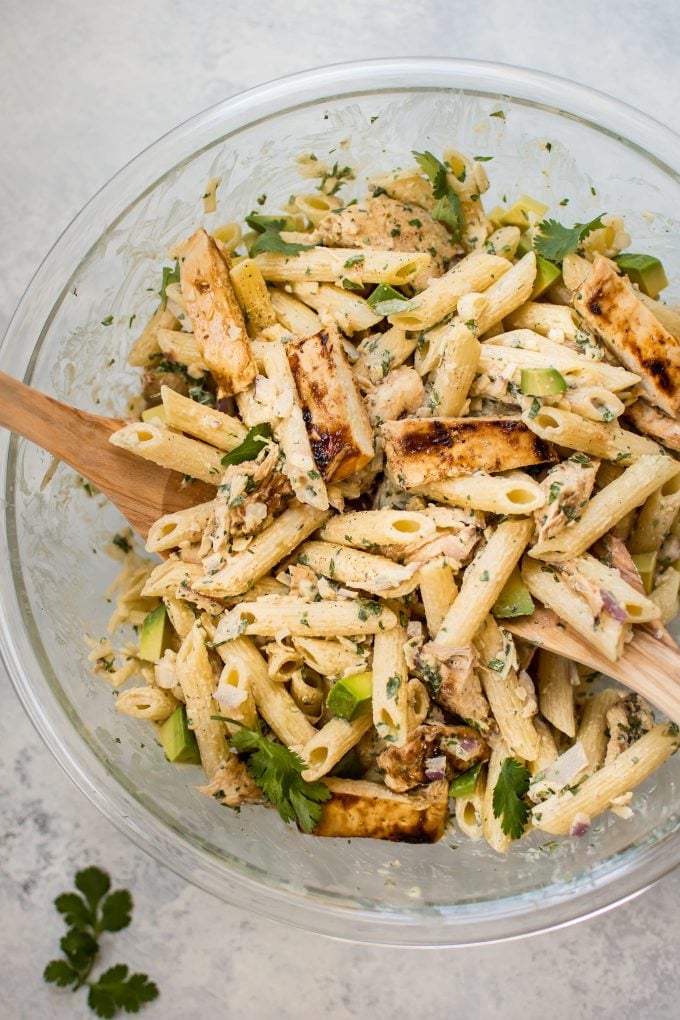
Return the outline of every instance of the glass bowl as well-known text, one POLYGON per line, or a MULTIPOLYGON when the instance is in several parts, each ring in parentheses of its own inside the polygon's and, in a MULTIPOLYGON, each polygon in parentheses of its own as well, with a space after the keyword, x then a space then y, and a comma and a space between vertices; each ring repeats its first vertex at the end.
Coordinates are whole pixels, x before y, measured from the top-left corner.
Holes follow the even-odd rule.
MULTIPOLYGON (((636 793, 633 819, 599 818, 588 837, 556 842, 537 832, 503 857, 454 833, 433 846, 317 839, 283 826, 275 812, 252 807, 231 813, 195 791, 200 770, 167 765, 149 727, 115 713, 111 688, 88 672, 83 634, 104 635, 110 607, 103 596, 118 568, 101 550, 122 521, 101 497, 91 498, 64 466, 40 489, 50 458, 36 447, 3 433, 0 486, 4 495, 0 555, 6 565, 1 590, 0 650, 17 692, 42 737, 73 781, 122 830, 164 864, 228 902, 311 930, 358 941, 417 946, 457 945, 515 937, 564 924, 632 897, 680 861, 680 805, 676 797, 680 755, 670 761, 636 793)), ((136 329, 155 306, 164 254, 171 243, 203 222, 220 223, 246 214, 264 192, 269 210, 303 187, 293 158, 304 151, 354 166, 358 194, 362 176, 410 163, 410 150, 458 148, 472 155, 492 156, 488 205, 525 192, 545 201, 569 223, 605 212, 624 213, 637 250, 654 252, 664 260, 676 300, 680 283, 680 249, 674 213, 680 205, 678 138, 642 114, 596 92, 535 72, 469 61, 391 59, 324 68, 282 79, 219 104, 173 131, 135 159, 92 199, 55 245, 33 280, 11 323, 0 353, 0 367, 64 401, 104 414, 121 414, 139 381, 124 359, 136 329), (207 179, 221 175, 218 214, 204 218, 201 199, 207 179)))

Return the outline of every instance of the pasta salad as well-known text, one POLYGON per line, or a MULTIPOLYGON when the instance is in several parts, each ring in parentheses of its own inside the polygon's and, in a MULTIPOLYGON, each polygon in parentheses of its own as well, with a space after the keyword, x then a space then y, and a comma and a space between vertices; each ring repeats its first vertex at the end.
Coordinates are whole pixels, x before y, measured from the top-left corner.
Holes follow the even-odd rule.
MULTIPOLYGON (((503 853, 529 830, 581 836, 601 811, 630 816, 633 788, 677 750, 678 727, 659 720, 640 696, 607 684, 579 664, 512 636, 512 621, 545 607, 613 663, 623 655, 636 627, 669 641, 664 625, 676 614, 680 581, 680 314, 658 297, 668 283, 659 259, 631 251, 623 220, 610 214, 566 227, 530 195, 485 212, 486 158, 451 152, 413 152, 413 165, 369 179, 363 199, 343 202, 342 191, 355 172, 305 154, 299 169, 318 184, 277 212, 260 211, 178 241, 163 272, 160 304, 133 347, 129 361, 143 370, 144 412, 111 436, 117 446, 215 487, 214 499, 159 519, 150 529, 145 548, 162 559, 153 565, 127 549, 112 626, 137 626, 139 641, 116 652, 109 638, 93 644, 90 661, 117 688, 117 710, 152 722, 169 761, 202 765, 207 780, 201 791, 228 807, 267 802, 307 834, 434 842, 451 826, 503 853)), ((207 214, 217 209, 218 178, 203 195, 207 214)))

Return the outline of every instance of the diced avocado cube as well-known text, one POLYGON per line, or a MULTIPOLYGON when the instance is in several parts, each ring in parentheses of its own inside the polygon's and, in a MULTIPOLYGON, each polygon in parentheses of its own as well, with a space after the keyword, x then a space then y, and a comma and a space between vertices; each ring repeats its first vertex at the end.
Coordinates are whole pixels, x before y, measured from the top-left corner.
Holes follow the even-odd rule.
POLYGON ((518 617, 528 615, 534 612, 535 606, 530 593, 521 578, 519 567, 515 567, 492 608, 492 612, 495 617, 501 619, 518 617))
POLYGON ((505 211, 502 218, 502 225, 512 225, 524 229, 533 222, 537 222, 542 219, 548 210, 548 206, 531 197, 523 194, 512 206, 505 211))
POLYGON ((141 627, 139 650, 140 657, 146 661, 155 662, 162 657, 170 642, 172 630, 165 606, 161 605, 146 616, 141 627))
POLYGON ((645 254, 624 253, 616 256, 614 260, 632 282, 638 286, 641 292, 652 298, 656 298, 661 290, 668 286, 668 282, 663 265, 657 257, 645 254))
POLYGON ((159 735, 161 744, 168 760, 175 763, 200 764, 200 754, 194 733, 189 728, 184 705, 178 707, 166 721, 160 726, 159 735))
POLYGON ((645 593, 649 594, 653 590, 657 558, 657 550, 650 552, 633 554, 632 558, 639 573, 644 587, 645 593))
POLYGON ((450 785, 449 790, 449 797, 455 797, 470 796, 474 791, 476 786, 482 763, 480 762, 455 778, 450 785))
POLYGON ((519 259, 533 250, 533 246, 532 239, 528 233, 522 231, 516 250, 516 255, 519 259))
POLYGON ((350 779, 360 779, 366 770, 359 757, 356 748, 351 748, 331 771, 329 775, 335 777, 350 779))
POLYGON ((520 389, 523 394, 535 396, 551 396, 560 394, 565 392, 567 388, 566 382, 562 375, 554 368, 534 368, 530 369, 521 369, 520 389))
POLYGON ((533 289, 531 295, 531 301, 544 293, 561 275, 561 270, 558 266, 539 255, 536 256, 537 267, 537 271, 533 289))
POLYGON ((145 422, 153 421, 155 420, 164 423, 166 422, 165 409, 163 403, 144 410, 141 415, 141 419, 145 422))
POLYGON ((495 230, 496 229, 503 225, 503 220, 506 210, 501 206, 496 205, 487 214, 487 216, 495 230))
POLYGON ((327 697, 327 707, 335 716, 350 721, 371 708, 372 694, 372 672, 364 672, 338 680, 331 689, 327 697))

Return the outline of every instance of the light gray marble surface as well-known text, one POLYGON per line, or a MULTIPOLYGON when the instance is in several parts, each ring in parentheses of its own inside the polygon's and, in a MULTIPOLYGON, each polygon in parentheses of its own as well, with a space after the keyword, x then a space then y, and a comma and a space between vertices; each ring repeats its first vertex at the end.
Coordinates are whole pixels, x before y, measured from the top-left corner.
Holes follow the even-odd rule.
MULTIPOLYGON (((680 128, 676 63, 680 33, 677 0, 603 0, 598 4, 559 0, 488 0, 482 5, 452 0, 374 0, 370 5, 350 0, 333 7, 308 0, 201 0, 119 0, 113 5, 80 0, 3 0, 0 39, 0 233, 4 258, 0 278, 0 330, 4 326, 40 259, 82 204, 128 159, 177 123, 219 99, 280 74, 344 59, 405 55, 463 56, 517 63, 574 78, 633 103, 675 129, 680 128)), ((231 1020, 328 1016, 336 1020, 373 1015, 447 1017, 472 1012, 483 1020, 590 1017, 644 1020, 677 1015, 680 874, 672 875, 637 900, 589 922, 524 942, 460 951, 407 951, 341 944, 290 929, 225 906, 173 876, 130 844, 72 787, 35 734, 3 675, 4 695, 0 718, 0 1018, 77 1018, 89 1015, 82 998, 46 988, 41 969, 54 952, 61 926, 50 902, 84 862, 100 863, 134 892, 136 907, 134 925, 115 939, 115 952, 156 978, 163 996, 142 1015, 174 1020, 210 1015, 231 1020)))

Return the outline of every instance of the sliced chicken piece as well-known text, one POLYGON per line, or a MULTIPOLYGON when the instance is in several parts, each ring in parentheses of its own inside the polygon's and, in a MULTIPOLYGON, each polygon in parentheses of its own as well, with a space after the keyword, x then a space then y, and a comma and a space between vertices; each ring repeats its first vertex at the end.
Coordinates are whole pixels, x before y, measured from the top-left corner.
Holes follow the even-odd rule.
POLYGON ((314 831, 314 835, 337 837, 366 837, 417 843, 434 843, 442 837, 448 820, 448 784, 445 780, 434 782, 414 794, 398 794, 377 783, 360 780, 326 778, 324 782, 332 792, 332 799, 323 804, 321 820, 314 831))
POLYGON ((324 479, 338 481, 355 473, 367 465, 374 455, 373 431, 355 379, 338 338, 329 332, 323 331, 296 343, 289 343, 286 348, 289 362, 298 392, 315 462, 324 479))
POLYGON ((625 409, 623 416, 634 425, 637 430, 643 434, 657 440, 669 449, 680 452, 680 423, 649 404, 645 399, 639 399, 625 409))
POLYGON ((445 760, 441 764, 450 779, 471 767, 479 761, 488 760, 489 750, 487 743, 476 730, 467 726, 450 726, 426 724, 417 727, 406 744, 401 747, 389 746, 378 758, 377 764, 384 772, 384 781, 389 788, 397 792, 404 792, 433 778, 427 774, 432 767, 432 760, 442 756, 445 760))
POLYGON ((537 528, 537 542, 541 542, 553 537, 562 531, 567 524, 581 515, 592 493, 599 464, 581 453, 557 465, 548 472, 541 485, 545 493, 546 501, 545 505, 535 512, 537 528))
POLYGON ((220 396, 229 396, 242 391, 255 380, 256 366, 242 313, 231 283, 229 256, 219 248, 212 237, 202 228, 183 244, 181 251, 180 281, 187 312, 193 324, 194 334, 199 351, 221 390, 220 396))
POLYGON ((555 455, 550 445, 535 434, 519 418, 413 418, 383 424, 379 429, 384 441, 389 475, 404 489, 425 485, 461 474, 469 474, 476 471, 497 472, 556 460, 555 455))
POLYGON ((204 786, 198 787, 199 792, 211 797, 223 805, 233 808, 239 808, 242 804, 255 803, 261 803, 263 799, 262 793, 248 772, 245 763, 236 756, 232 754, 227 761, 218 770, 210 783, 204 786))
POLYGON ((423 289, 427 284, 429 278, 442 275, 448 263, 456 253, 456 247, 447 229, 422 208, 405 204, 383 195, 352 206, 348 206, 338 213, 330 213, 319 223, 318 230, 325 245, 338 247, 376 248, 412 252, 426 252, 432 255, 432 264, 421 276, 414 279, 413 284, 417 290, 423 289))
POLYGON ((619 276, 609 260, 599 255, 594 260, 591 269, 574 296, 573 305, 589 327, 596 331, 610 350, 626 368, 642 377, 641 385, 648 400, 669 415, 676 416, 680 408, 680 341, 664 328, 649 309, 644 305, 625 276, 619 276))
POLYGON ((610 734, 604 765, 608 765, 616 759, 621 752, 625 750, 652 728, 654 724, 654 719, 649 705, 638 694, 630 694, 616 703, 606 714, 607 727, 610 734))
POLYGON ((369 419, 374 426, 379 425, 386 421, 395 420, 405 413, 414 413, 424 400, 424 388, 420 375, 410 367, 400 366, 387 374, 383 382, 364 397, 369 419))

